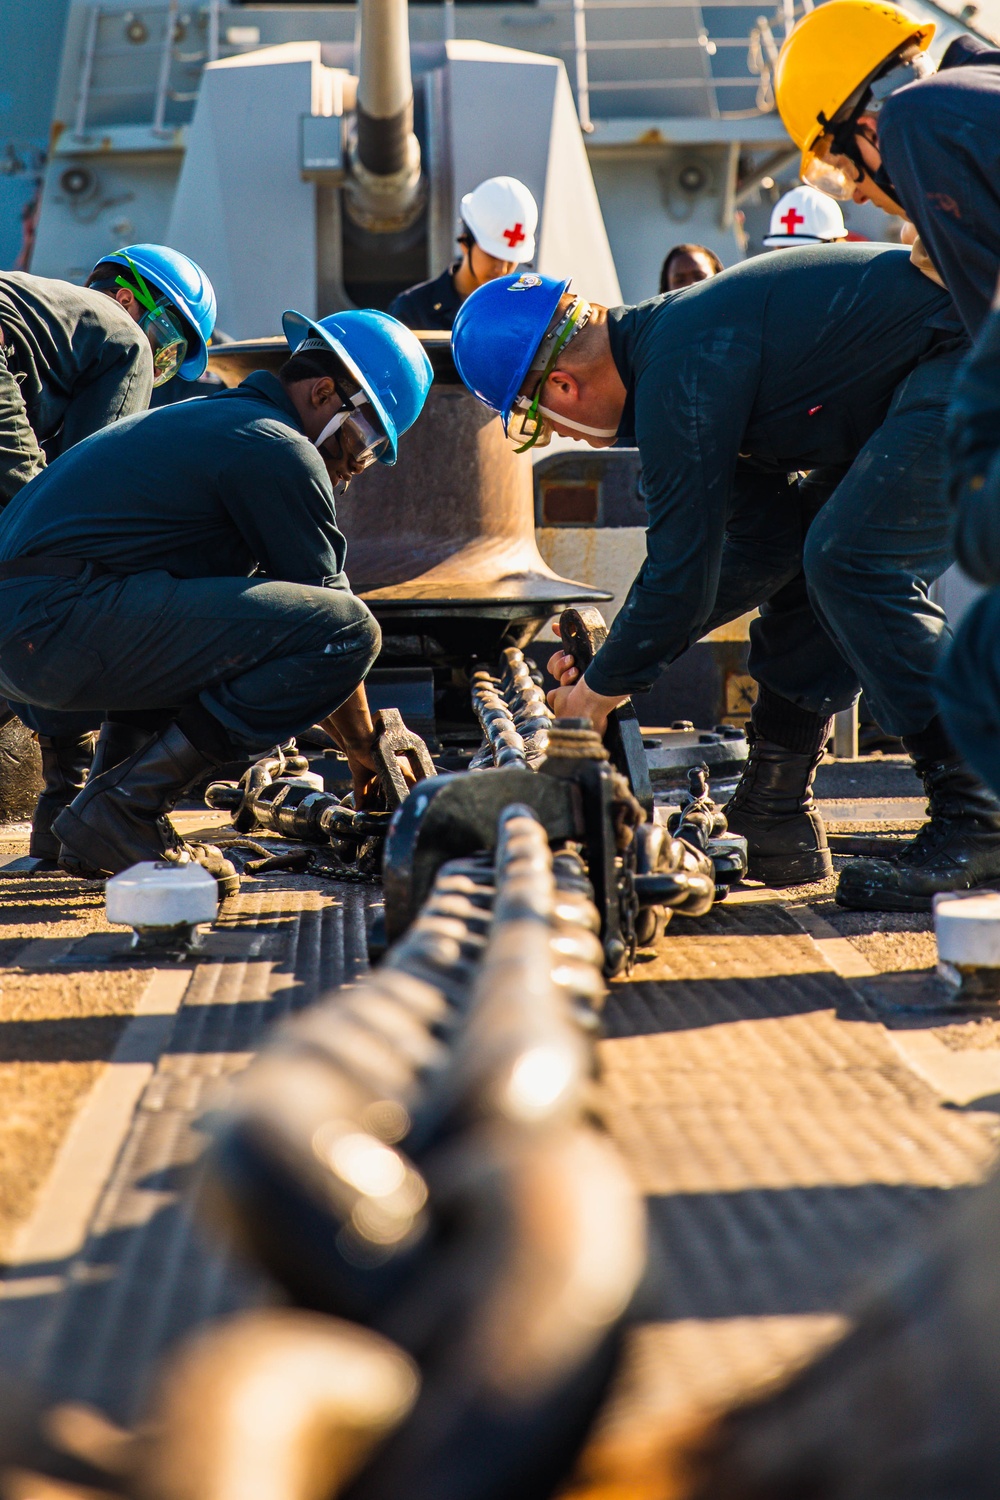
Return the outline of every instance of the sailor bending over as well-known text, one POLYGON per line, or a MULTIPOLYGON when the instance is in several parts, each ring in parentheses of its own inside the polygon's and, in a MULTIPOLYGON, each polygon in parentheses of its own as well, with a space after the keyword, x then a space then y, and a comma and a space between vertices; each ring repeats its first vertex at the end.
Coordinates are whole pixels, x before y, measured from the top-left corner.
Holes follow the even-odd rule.
POLYGON ((603 648, 579 680, 572 659, 558 652, 550 665, 562 681, 552 698, 558 713, 591 717, 600 727, 612 707, 649 686, 666 666, 713 627, 760 606, 751 630, 750 670, 760 687, 750 726, 751 756, 728 812, 732 828, 750 840, 750 874, 777 886, 812 880, 831 873, 827 839, 810 789, 835 713, 852 705, 861 686, 881 726, 904 739, 928 794, 932 819, 894 861, 855 860, 842 874, 837 898, 846 904, 877 909, 926 909, 935 891, 964 888, 1000 877, 1000 804, 961 761, 938 718, 932 682, 948 632, 943 611, 929 598, 928 587, 953 561, 942 442, 953 375, 968 346, 949 298, 895 246, 847 245, 792 249, 746 262, 696 286, 636 306, 605 310, 570 292, 565 282, 528 274, 496 281, 472 294, 457 316, 452 343, 464 381, 529 445, 553 431, 599 445, 635 441, 640 451, 648 506, 647 557, 603 648))

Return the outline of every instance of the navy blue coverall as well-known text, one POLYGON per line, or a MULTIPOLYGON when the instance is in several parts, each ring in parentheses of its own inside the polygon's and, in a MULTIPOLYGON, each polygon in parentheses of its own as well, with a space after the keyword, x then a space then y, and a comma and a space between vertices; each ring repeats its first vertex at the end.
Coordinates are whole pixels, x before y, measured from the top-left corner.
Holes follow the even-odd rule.
POLYGON ((412 329, 441 330, 450 331, 462 301, 455 287, 454 276, 461 262, 457 262, 437 277, 414 286, 397 295, 389 307, 390 314, 412 329))
POLYGON ((995 791, 1000 792, 1000 312, 991 312, 974 350, 957 383, 950 430, 952 496, 957 506, 955 536, 957 560, 970 576, 990 590, 969 609, 942 664, 937 683, 943 718, 956 744, 973 767, 995 791))
POLYGON ((888 97, 878 118, 878 143, 885 172, 893 185, 893 194, 916 227, 926 249, 950 291, 970 333, 975 335, 986 318, 1000 271, 1000 52, 971 36, 957 38, 946 51, 936 74, 906 86, 888 97))
POLYGON ((22 490, 0 518, 0 560, 38 556, 38 576, 0 581, 0 689, 30 726, 50 734, 90 728, 106 712, 163 711, 164 721, 197 702, 232 745, 251 756, 301 731, 339 707, 363 680, 380 646, 379 628, 365 605, 351 593, 344 570, 346 543, 337 526, 332 484, 320 455, 302 431, 294 406, 276 376, 258 371, 233 390, 128 418, 79 443, 22 490), (46 555, 87 561, 81 577, 45 576, 46 555))
POLYGON ((907 86, 887 99, 879 117, 878 140, 885 172, 953 296, 971 334, 983 329, 971 360, 959 378, 951 427, 951 490, 957 506, 955 545, 958 560, 969 575, 992 590, 968 612, 942 664, 938 685, 942 716, 959 750, 994 790, 1000 793, 1000 590, 1000 420, 1000 313, 989 313, 1000 269, 1000 51, 967 35, 950 44, 935 75, 907 86))
POLYGON ((640 449, 648 509, 647 558, 585 679, 593 691, 610 696, 641 690, 707 630, 760 605, 760 617, 751 626, 750 672, 771 693, 824 717, 851 705, 861 684, 878 722, 894 734, 919 734, 937 714, 932 684, 946 627, 943 611, 928 598, 928 586, 953 560, 943 471, 946 412, 953 376, 968 346, 947 294, 912 266, 904 248, 854 244, 791 249, 745 262, 695 286, 608 314, 611 350, 628 395, 619 436, 640 449))
POLYGON ((152 390, 152 354, 146 337, 124 309, 110 296, 64 282, 16 272, 0 272, 0 509, 54 457, 110 423, 147 408, 152 390))

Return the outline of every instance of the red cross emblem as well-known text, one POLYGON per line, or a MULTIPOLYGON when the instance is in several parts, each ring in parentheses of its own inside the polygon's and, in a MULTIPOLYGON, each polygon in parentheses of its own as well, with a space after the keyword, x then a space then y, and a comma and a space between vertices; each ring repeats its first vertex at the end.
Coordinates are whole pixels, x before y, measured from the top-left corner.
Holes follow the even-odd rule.
POLYGON ((502 234, 511 249, 515 248, 520 243, 524 241, 526 237, 521 223, 517 222, 512 229, 505 229, 502 234))
POLYGON ((794 235, 796 226, 805 223, 805 217, 799 213, 794 207, 790 207, 786 214, 782 216, 779 222, 785 226, 786 232, 790 235, 794 235))

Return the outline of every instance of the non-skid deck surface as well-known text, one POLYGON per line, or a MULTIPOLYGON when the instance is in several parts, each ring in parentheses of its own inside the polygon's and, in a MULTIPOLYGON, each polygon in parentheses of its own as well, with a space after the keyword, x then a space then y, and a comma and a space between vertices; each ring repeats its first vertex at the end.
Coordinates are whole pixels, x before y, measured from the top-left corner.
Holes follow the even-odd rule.
POLYGON ((967 1029, 993 1051, 984 1073, 1000 1079, 1000 1056, 992 1023, 971 1017, 950 1026, 939 1016, 882 1012, 862 997, 891 992, 898 975, 869 977, 856 990, 827 963, 819 945, 799 926, 812 912, 744 892, 701 924, 671 928, 657 956, 611 992, 601 1056, 607 1122, 647 1197, 658 1264, 640 1327, 631 1338, 625 1368, 582 1466, 584 1475, 609 1478, 706 1412, 752 1391, 796 1365, 841 1332, 862 1286, 989 1169, 997 1137, 996 1095, 957 1107, 915 1072, 907 1053, 914 1027, 949 1060, 937 1037, 967 1029))
MULTIPOLYGON (((641 1436, 685 1423, 694 1411, 732 1398, 788 1367, 841 1328, 857 1284, 988 1169, 999 1119, 987 1100, 950 1102, 915 1070, 891 1026, 831 965, 802 924, 808 908, 750 889, 697 925, 676 918, 657 954, 640 963, 631 980, 613 985, 600 1049, 606 1121, 649 1201, 654 1271, 624 1371, 584 1465, 598 1470, 641 1436)), ((227 1077, 245 1066, 268 1023, 364 968, 364 908, 379 898, 376 890, 272 874, 230 902, 213 949, 194 969, 80 1250, 69 1262, 20 1264, 0 1287, 0 1362, 44 1383, 58 1396, 87 1399, 125 1422, 139 1411, 157 1355, 177 1336, 201 1320, 267 1295, 266 1288, 195 1228, 182 1191, 203 1139, 191 1126, 227 1077)), ((83 960, 86 939, 62 952, 60 974, 83 960)), ((997 1050, 997 1037, 983 1032, 981 1046, 997 1050)), ((11 974, 18 956, 4 953, 11 974)))
POLYGON ((157 1355, 173 1339, 202 1320, 264 1296, 267 1290, 200 1231, 182 1191, 203 1143, 192 1122, 223 1095, 226 1078, 244 1068, 268 1026, 365 966, 364 915, 372 887, 340 886, 287 878, 260 881, 227 903, 214 946, 218 954, 195 965, 164 1049, 143 1094, 81 1251, 67 1263, 23 1263, 9 1270, 0 1307, 0 1361, 61 1397, 92 1401, 122 1422, 132 1419, 140 1408, 157 1355))

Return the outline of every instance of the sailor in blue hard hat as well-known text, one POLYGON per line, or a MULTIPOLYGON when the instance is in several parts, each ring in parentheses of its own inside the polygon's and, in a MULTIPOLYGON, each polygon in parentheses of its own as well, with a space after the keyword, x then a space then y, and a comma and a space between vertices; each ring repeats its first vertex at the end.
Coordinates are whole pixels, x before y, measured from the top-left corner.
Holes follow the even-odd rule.
POLYGON ((189 381, 197 380, 207 366, 207 345, 215 324, 216 298, 209 278, 191 259, 169 247, 145 244, 126 247, 101 259, 84 287, 23 272, 0 272, 0 509, 52 459, 106 424, 147 408, 152 388, 178 375, 189 381))
MULTIPOLYGON (((215 323, 216 297, 209 278, 190 258, 166 246, 144 244, 125 247, 101 259, 84 287, 23 272, 0 273, 0 510, 53 460, 107 425, 147 409, 152 389, 177 375, 195 381, 206 367, 208 341, 215 323)), ((61 806, 68 788, 82 787, 94 746, 87 730, 54 726, 40 738, 45 786, 31 853, 52 853, 44 818, 49 801, 61 806)), ((0 724, 13 717, 0 703, 0 724)))
POLYGON ((758 685, 746 771, 726 809, 729 828, 748 839, 750 877, 781 887, 832 875, 827 836, 811 790, 835 714, 864 694, 880 726, 901 738, 927 793, 930 821, 890 859, 850 860, 839 877, 839 903, 868 910, 927 911, 935 894, 1000 880, 1000 800, 963 763, 939 715, 934 684, 947 640, 947 622, 927 591, 954 559, 953 516, 943 483, 946 423, 956 370, 965 356, 962 329, 946 292, 912 266, 906 248, 865 242, 801 247, 751 259, 708 280, 631 307, 601 309, 576 296, 562 280, 531 274, 501 279, 475 291, 458 312, 453 331, 454 360, 465 382, 502 417, 522 448, 543 443, 550 432, 582 437, 593 446, 619 440, 639 448, 647 514, 646 557, 602 647, 581 675, 569 653, 555 653, 548 667, 560 684, 549 699, 555 713, 604 725, 611 709, 654 683, 666 667, 711 630, 759 607, 750 629, 749 671, 758 685))
POLYGON ((162 386, 176 374, 185 381, 196 381, 207 370, 208 344, 215 325, 217 303, 214 288, 203 270, 190 258, 163 245, 138 244, 117 251, 103 258, 88 277, 87 286, 112 296, 145 333, 153 355, 154 387, 162 386))
POLYGON ((236 876, 218 853, 189 847, 172 832, 166 816, 186 787, 230 762, 244 763, 320 721, 346 754, 360 802, 373 780, 373 727, 362 682, 381 645, 379 627, 363 602, 352 594, 345 570, 346 542, 337 525, 335 491, 374 463, 395 463, 400 438, 417 418, 430 388, 431 366, 414 334, 383 312, 350 311, 316 321, 294 311, 284 317, 290 356, 277 374, 257 370, 236 388, 132 416, 78 444, 33 481, 0 519, 0 691, 41 734, 103 721, 93 770, 86 786, 49 790, 47 837, 65 868, 111 875, 143 859, 200 860, 231 890, 236 876))
POLYGON ((340 399, 315 442, 326 458, 335 439, 340 476, 346 481, 372 463, 395 464, 399 436, 413 424, 422 409, 431 382, 431 365, 419 342, 411 335, 401 336, 401 323, 387 313, 371 309, 331 315, 317 322, 291 309, 282 316, 283 330, 294 356, 310 360, 318 372, 328 371, 335 387, 328 400, 340 399))
POLYGON ((588 330, 591 337, 606 322, 607 310, 569 293, 570 282, 528 271, 517 277, 500 278, 478 289, 459 311, 453 328, 452 347, 455 364, 465 384, 479 399, 502 415, 505 432, 518 444, 517 452, 548 445, 554 432, 584 440, 592 447, 610 446, 615 442, 626 392, 612 360, 601 361, 596 384, 590 381, 585 393, 577 376, 571 376, 572 402, 605 419, 599 424, 557 413, 545 404, 549 381, 569 345, 588 330))

